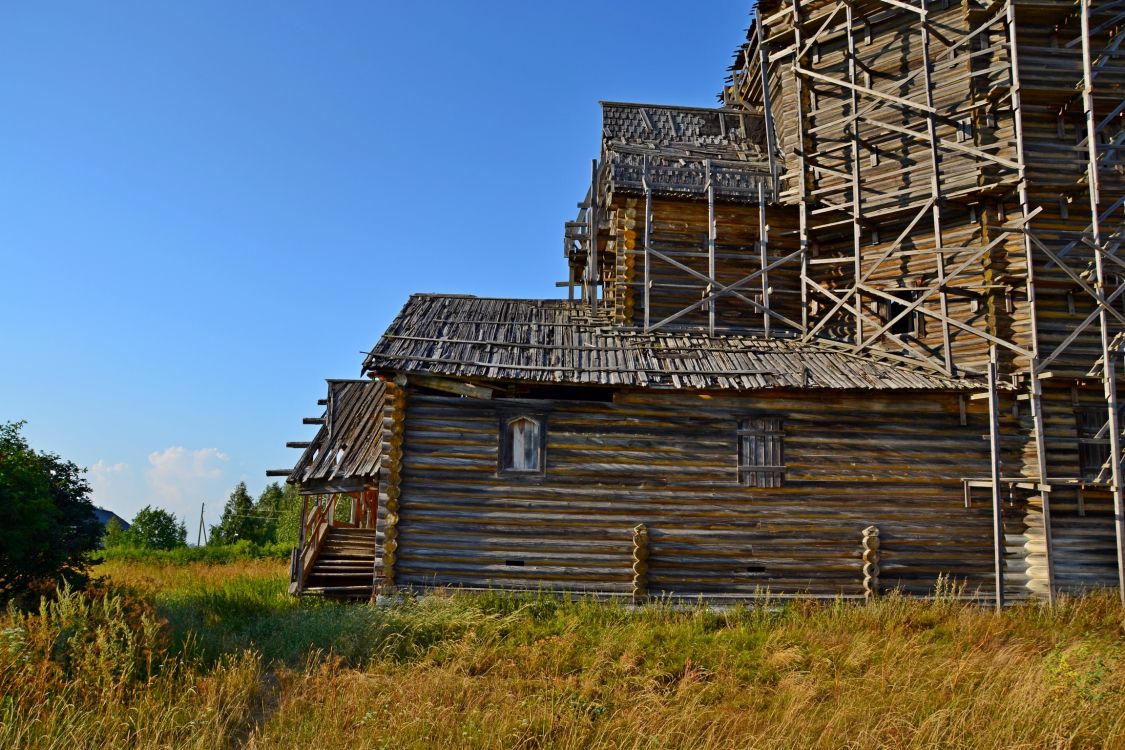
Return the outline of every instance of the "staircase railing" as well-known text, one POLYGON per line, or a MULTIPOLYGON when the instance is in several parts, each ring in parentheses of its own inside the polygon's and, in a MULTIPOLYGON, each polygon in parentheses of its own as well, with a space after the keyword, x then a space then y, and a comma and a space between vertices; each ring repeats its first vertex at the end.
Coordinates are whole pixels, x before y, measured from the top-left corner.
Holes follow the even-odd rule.
POLYGON ((336 512, 337 495, 332 495, 327 502, 318 499, 311 513, 307 512, 307 503, 303 509, 298 544, 291 555, 290 568, 290 594, 300 594, 303 590, 310 571, 319 554, 336 512))

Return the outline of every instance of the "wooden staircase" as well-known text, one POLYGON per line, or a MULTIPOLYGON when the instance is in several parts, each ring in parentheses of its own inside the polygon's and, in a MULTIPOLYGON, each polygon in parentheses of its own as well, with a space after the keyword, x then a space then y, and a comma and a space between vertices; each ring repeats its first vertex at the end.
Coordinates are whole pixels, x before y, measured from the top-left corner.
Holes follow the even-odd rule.
POLYGON ((372 596, 377 556, 376 530, 340 527, 330 527, 327 532, 318 555, 309 572, 302 592, 319 594, 336 598, 368 598, 372 596))
MULTIPOLYGON (((290 594, 311 594, 343 599, 365 599, 372 596, 377 577, 381 572, 381 536, 374 527, 374 507, 362 517, 362 524, 334 521, 336 500, 334 496, 329 502, 317 504, 312 513, 306 515, 299 544, 293 551, 290 569, 290 594)), ((360 514, 353 513, 353 519, 360 514)))

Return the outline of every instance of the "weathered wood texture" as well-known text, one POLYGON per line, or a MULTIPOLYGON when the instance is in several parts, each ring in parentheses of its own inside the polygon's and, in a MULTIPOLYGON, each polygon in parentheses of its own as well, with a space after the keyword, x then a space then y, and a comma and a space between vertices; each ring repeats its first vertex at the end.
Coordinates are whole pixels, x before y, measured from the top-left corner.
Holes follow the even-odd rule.
MULTIPOLYGON (((798 392, 769 392, 740 398, 719 394, 620 394, 618 403, 538 400, 477 401, 411 393, 406 407, 396 581, 410 585, 525 586, 632 594, 634 587, 633 528, 644 523, 648 536, 647 593, 749 596, 757 592, 863 595, 862 531, 874 523, 881 531, 881 585, 924 595, 942 573, 966 582, 969 592, 987 592, 992 583, 991 509, 986 501, 965 509, 960 485, 963 476, 988 474, 988 444, 979 437, 987 421, 979 401, 970 406, 967 426, 961 426, 955 395, 913 395, 906 410, 902 398, 836 393, 829 401, 798 392), (782 416, 787 469, 783 488, 757 490, 737 483, 737 419, 762 411, 782 416), (547 471, 543 479, 500 477, 497 471, 497 409, 527 409, 547 414, 547 471)), ((1010 507, 1014 568, 1022 565, 1023 506, 1010 507)), ((1017 570, 1010 575, 1017 590, 1025 583, 1017 570)), ((1013 456, 1021 446, 1011 443, 1005 451, 1013 456)))
MULTIPOLYGON (((650 249, 666 257, 649 252, 650 303, 649 320, 653 325, 700 301, 714 284, 733 286, 762 268, 758 244, 761 237, 758 206, 719 201, 716 206, 715 277, 709 275, 707 202, 703 201, 656 199, 652 200, 652 224, 649 234, 650 249)), ((645 316, 644 273, 645 199, 616 197, 611 205, 604 268, 605 297, 610 316, 616 324, 643 327, 645 316)), ((799 249, 796 240, 796 218, 792 211, 770 206, 766 211, 768 234, 767 271, 769 308, 792 320, 800 321, 799 267, 796 260, 768 267, 799 249)), ((763 329, 762 311, 737 296, 729 293, 714 302, 716 321, 721 330, 747 331, 763 329)), ((699 329, 707 324, 710 308, 702 306, 677 319, 669 330, 687 328, 699 329)), ((739 294, 764 305, 760 277, 738 287, 739 294)), ((796 328, 776 319, 772 322, 773 332, 796 332, 796 328)))
POLYGON ((380 466, 383 420, 384 384, 378 381, 364 380, 329 380, 327 402, 318 433, 306 447, 288 477, 288 481, 299 485, 304 493, 348 492, 361 490, 376 481, 380 466))
POLYGON ((410 299, 364 362, 364 370, 373 373, 424 373, 488 381, 688 389, 720 389, 747 390, 759 388, 973 390, 984 387, 980 380, 951 378, 882 362, 835 348, 791 338, 766 339, 749 335, 728 335, 712 337, 698 331, 658 331, 646 334, 633 328, 612 328, 605 319, 590 319, 588 306, 567 301, 478 298, 468 296, 415 294, 410 299))

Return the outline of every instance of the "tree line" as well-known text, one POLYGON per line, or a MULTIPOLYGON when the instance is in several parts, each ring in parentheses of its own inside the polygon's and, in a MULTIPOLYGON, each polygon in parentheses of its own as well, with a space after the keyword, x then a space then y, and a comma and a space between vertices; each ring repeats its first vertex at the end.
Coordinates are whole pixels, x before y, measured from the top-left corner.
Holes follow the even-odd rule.
MULTIPOLYGON (((54 453, 33 449, 21 433, 24 422, 0 423, 0 577, 0 600, 51 592, 61 581, 77 587, 84 585, 97 549, 173 550, 188 547, 187 525, 166 509, 149 505, 137 512, 127 530, 114 518, 104 526, 97 521, 89 484, 84 475, 86 470, 54 453)), ((271 483, 255 499, 241 481, 229 495, 218 523, 209 528, 207 547, 222 548, 297 544, 301 499, 294 487, 271 483)))
MULTIPOLYGON (((218 523, 209 527, 206 543, 211 546, 233 545, 243 542, 255 545, 296 544, 300 519, 301 499, 293 486, 270 483, 255 500, 244 482, 240 482, 229 495, 218 523)), ((188 545, 188 531, 185 523, 163 508, 147 505, 134 516, 127 530, 114 518, 106 524, 104 547, 110 549, 125 547, 138 549, 171 550, 188 545)))

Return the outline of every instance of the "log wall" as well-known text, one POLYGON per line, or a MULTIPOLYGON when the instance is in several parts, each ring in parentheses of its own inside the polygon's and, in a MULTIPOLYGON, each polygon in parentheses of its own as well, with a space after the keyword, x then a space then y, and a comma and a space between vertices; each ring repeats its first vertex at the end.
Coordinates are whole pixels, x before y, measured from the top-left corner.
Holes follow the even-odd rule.
MULTIPOLYGON (((650 322, 653 326, 704 298, 708 285, 708 213, 706 201, 654 197, 652 204, 652 227, 649 240, 653 248, 706 278, 700 278, 665 260, 650 255, 650 322)), ((610 207, 610 233, 606 251, 610 255, 603 272, 606 299, 615 323, 622 325, 643 326, 645 320, 644 297, 644 243, 645 199, 618 195, 610 207)), ((732 285, 761 269, 759 213, 758 205, 716 202, 715 209, 716 227, 715 278, 720 285, 732 285)), ((768 271, 770 308, 798 323, 801 318, 799 262, 795 260, 768 271)), ((786 207, 770 206, 766 212, 768 247, 767 265, 797 250, 796 215, 786 207)), ((734 295, 726 295, 715 302, 716 326, 721 329, 763 331, 763 313, 734 295)), ((676 326, 707 327, 710 314, 705 306, 701 306, 670 324, 676 326)), ((762 305, 762 283, 759 277, 738 288, 739 293, 762 305)), ((771 319, 771 332, 794 329, 776 318, 771 319)))
MULTIPOLYGON (((745 396, 693 393, 659 394, 619 393, 615 402, 540 400, 477 400, 410 393, 406 410, 401 478, 396 583, 415 586, 522 587, 632 594, 634 528, 643 523, 648 533, 650 594, 747 597, 768 590, 775 594, 862 595, 862 529, 873 524, 880 528, 883 585, 921 595, 931 591, 940 573, 965 582, 968 592, 987 593, 992 585, 991 510, 986 498, 964 508, 961 479, 987 476, 989 459, 982 402, 970 402, 965 426, 956 395, 899 393, 886 395, 800 392, 761 392, 745 396), (746 488, 737 483, 737 419, 762 412, 783 417, 786 475, 782 488, 746 488), (543 477, 504 477, 497 472, 499 414, 526 408, 547 417, 546 471, 543 477)), ((1016 497, 1006 508, 1012 575, 1008 585, 1018 594, 1025 582, 1026 505, 1016 497)), ((1008 445, 1013 461, 1022 446, 1008 445)))

